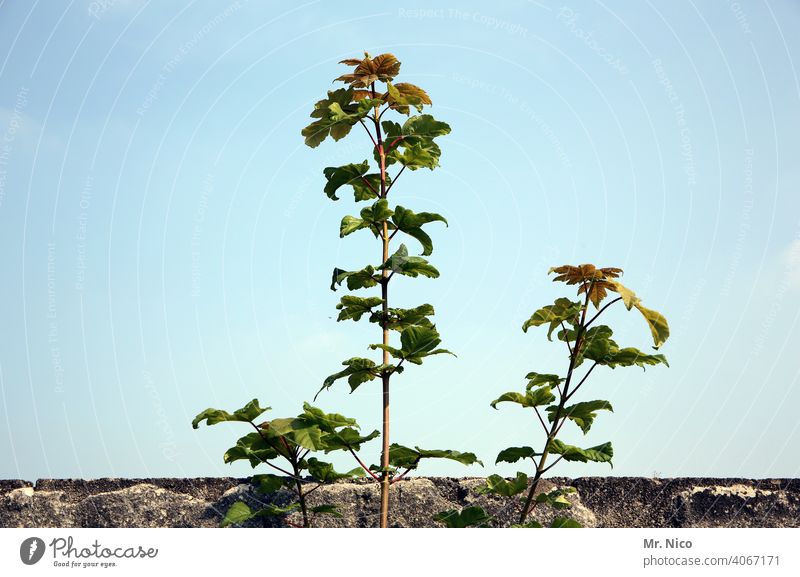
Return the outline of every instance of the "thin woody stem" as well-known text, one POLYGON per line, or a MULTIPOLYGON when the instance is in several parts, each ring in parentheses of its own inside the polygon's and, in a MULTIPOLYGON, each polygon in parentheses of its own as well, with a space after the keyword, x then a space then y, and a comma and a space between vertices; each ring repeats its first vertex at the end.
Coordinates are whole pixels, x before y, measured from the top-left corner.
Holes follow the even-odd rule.
POLYGON ((360 459, 352 448, 348 447, 348 449, 353 456, 361 467, 367 473, 375 480, 380 482, 380 477, 373 473, 370 468, 365 465, 361 459, 360 459))
POLYGON ((586 324, 583 328, 588 328, 596 318, 609 307, 618 301, 622 300, 622 297, 618 297, 611 301, 602 307, 586 324))
POLYGON ((368 128, 364 122, 363 119, 359 119, 359 123, 363 126, 374 146, 377 147, 378 145, 368 128))

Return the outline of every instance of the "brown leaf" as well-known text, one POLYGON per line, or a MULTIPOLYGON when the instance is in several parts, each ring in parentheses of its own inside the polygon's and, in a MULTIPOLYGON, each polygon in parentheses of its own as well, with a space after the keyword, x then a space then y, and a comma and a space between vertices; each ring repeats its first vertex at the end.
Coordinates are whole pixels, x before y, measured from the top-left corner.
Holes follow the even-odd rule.
POLYGON ((353 73, 343 75, 335 79, 335 81, 340 81, 350 84, 356 88, 366 88, 376 81, 384 82, 392 80, 399 72, 401 63, 391 54, 380 54, 372 59, 367 56, 362 60, 350 59, 340 61, 345 64, 356 66, 353 73))
POLYGON ((598 308, 601 301, 606 298, 608 290, 616 291, 616 285, 611 281, 621 275, 623 271, 619 268, 609 267, 597 269, 593 264, 583 264, 578 266, 566 265, 551 268, 549 272, 553 272, 557 274, 553 281, 564 282, 569 285, 579 285, 577 294, 585 294, 589 292, 589 300, 598 308))

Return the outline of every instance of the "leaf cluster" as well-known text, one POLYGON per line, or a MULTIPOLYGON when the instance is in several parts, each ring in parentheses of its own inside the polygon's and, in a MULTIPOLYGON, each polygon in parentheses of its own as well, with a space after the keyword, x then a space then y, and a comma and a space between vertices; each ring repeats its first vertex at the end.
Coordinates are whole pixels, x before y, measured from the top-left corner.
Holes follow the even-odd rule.
POLYGON ((209 408, 197 415, 191 423, 196 430, 202 422, 213 425, 225 422, 237 422, 249 424, 253 431, 238 439, 235 445, 224 453, 224 462, 229 463, 245 460, 254 468, 260 465, 267 465, 283 473, 283 477, 273 474, 254 475, 251 480, 260 493, 269 494, 284 490, 294 493, 294 500, 283 506, 267 505, 254 510, 245 502, 237 501, 229 509, 222 522, 222 527, 241 523, 254 518, 268 516, 285 516, 298 510, 302 512, 305 526, 310 525, 311 515, 338 515, 334 505, 323 505, 307 510, 305 495, 316 488, 303 489, 309 483, 320 485, 363 475, 361 467, 345 472, 337 472, 332 464, 310 455, 314 453, 328 453, 339 450, 358 451, 362 445, 380 435, 377 430, 365 435, 361 434, 356 420, 337 413, 328 413, 305 402, 302 413, 294 417, 278 418, 257 422, 270 407, 261 407, 256 398, 231 414, 224 410, 209 408))

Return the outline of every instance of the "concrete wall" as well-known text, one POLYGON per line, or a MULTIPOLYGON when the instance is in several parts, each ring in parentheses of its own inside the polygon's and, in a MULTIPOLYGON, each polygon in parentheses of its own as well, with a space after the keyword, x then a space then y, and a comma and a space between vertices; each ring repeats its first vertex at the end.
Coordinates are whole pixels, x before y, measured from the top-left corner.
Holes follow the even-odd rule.
MULTIPOLYGON (((259 502, 284 503, 290 496, 281 492, 265 497, 255 493, 246 479, 224 478, 156 479, 42 479, 33 484, 18 480, 0 480, 0 527, 216 527, 230 504, 236 500, 244 500, 254 506, 259 502)), ((577 489, 569 514, 587 527, 800 527, 800 479, 771 479, 767 480, 692 478, 663 479, 602 477, 570 479, 550 478, 543 490, 558 486, 572 486, 577 489)), ((392 487, 392 525, 406 527, 438 526, 430 519, 434 513, 473 504, 481 505, 505 524, 513 522, 514 514, 509 500, 475 494, 474 490, 484 483, 480 478, 414 478, 401 481, 392 487)), ((370 527, 377 525, 377 488, 375 484, 359 480, 322 487, 309 497, 313 504, 336 503, 343 514, 343 519, 324 517, 315 522, 315 526, 370 527)), ((271 519, 262 519, 248 526, 281 526, 281 522, 271 519)), ((543 522, 553 517, 553 512, 536 510, 543 522)))

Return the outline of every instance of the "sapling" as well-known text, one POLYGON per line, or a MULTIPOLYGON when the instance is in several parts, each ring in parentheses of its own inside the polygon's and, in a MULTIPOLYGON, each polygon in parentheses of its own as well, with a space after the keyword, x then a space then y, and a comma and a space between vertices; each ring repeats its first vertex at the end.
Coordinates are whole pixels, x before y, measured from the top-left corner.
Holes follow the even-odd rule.
POLYGON ((222 410, 210 408, 198 414, 192 422, 195 430, 204 420, 209 426, 224 422, 237 422, 248 424, 254 431, 242 437, 223 455, 226 464, 246 459, 254 468, 263 464, 282 474, 262 474, 251 477, 256 490, 263 495, 271 495, 283 489, 293 494, 293 500, 283 505, 268 504, 255 511, 243 501, 234 502, 224 516, 221 525, 240 524, 257 517, 282 517, 288 525, 293 525, 286 516, 297 511, 302 515, 302 527, 311 527, 315 517, 322 515, 340 516, 335 505, 327 503, 310 508, 307 501, 309 495, 325 484, 362 475, 361 467, 344 473, 335 472, 333 465, 309 454, 344 450, 355 454, 362 444, 378 436, 377 430, 365 436, 361 436, 356 420, 335 413, 329 414, 304 402, 303 412, 296 417, 274 419, 256 424, 256 420, 270 408, 261 408, 256 398, 233 413, 222 410))
MULTIPOLYGON (((554 489, 548 492, 539 491, 542 477, 561 461, 611 463, 613 455, 612 444, 607 442, 585 449, 564 443, 557 436, 567 421, 571 421, 586 435, 600 411, 612 411, 612 405, 606 400, 573 401, 597 366, 612 368, 632 366, 668 365, 664 354, 648 354, 632 347, 620 348, 612 338, 613 332, 609 326, 597 324, 598 318, 620 300, 628 310, 635 308, 641 313, 650 329, 655 348, 660 347, 669 337, 667 320, 659 313, 643 306, 639 298, 617 280, 622 273, 620 268, 597 268, 589 263, 578 266, 565 265, 549 270, 557 275, 553 280, 577 286, 578 301, 562 298, 536 311, 522 326, 524 333, 531 327, 548 326, 547 336, 550 341, 554 332, 567 349, 568 364, 564 375, 531 372, 526 375, 527 385, 524 392, 506 392, 492 402, 491 406, 496 409, 498 404, 508 402, 532 409, 546 438, 538 450, 530 446, 508 447, 498 454, 496 463, 531 461, 534 475, 519 471, 511 481, 495 474, 489 477, 481 492, 519 500, 516 526, 541 527, 540 522, 530 517, 537 505, 548 505, 559 512, 571 506, 568 496, 575 488, 554 489), (600 307, 610 292, 618 295, 600 307), (591 304, 596 312, 590 314, 591 304)), ((487 526, 497 521, 479 507, 468 507, 460 511, 452 510, 439 513, 435 518, 450 527, 487 526)), ((557 515, 551 527, 578 527, 580 523, 569 517, 557 515)))
POLYGON ((416 468, 422 458, 448 458, 467 464, 478 462, 474 454, 447 450, 426 451, 390 443, 390 382, 393 375, 401 373, 409 363, 419 365, 428 356, 450 352, 439 347, 441 338, 430 318, 435 312, 429 303, 410 308, 390 307, 390 284, 400 276, 437 278, 440 272, 424 258, 433 252, 432 240, 422 226, 432 222, 447 222, 440 214, 413 211, 400 205, 390 206, 389 197, 403 172, 427 168, 432 170, 438 166, 441 152, 435 138, 449 134, 451 127, 428 114, 412 114, 431 104, 431 99, 422 88, 408 83, 394 83, 402 65, 391 53, 372 57, 367 53, 363 59, 347 59, 340 62, 354 70, 335 79, 345 84, 344 88, 328 91, 327 97, 317 102, 310 116, 315 120, 301 131, 307 145, 314 149, 330 135, 336 142, 348 135, 354 126, 360 125, 368 136, 375 169, 368 160, 324 169, 326 196, 335 201, 343 186, 352 189, 355 201, 369 203, 357 216, 344 216, 338 234, 342 238, 363 229, 372 233, 380 247, 380 262, 355 270, 333 269, 331 290, 344 283, 349 290, 374 289, 378 294, 366 297, 347 295, 340 299, 338 320, 366 320, 376 324, 382 341, 369 347, 383 351, 379 363, 370 358, 354 357, 342 362, 345 368, 325 379, 321 390, 329 388, 338 379, 346 378, 352 392, 365 382, 379 380, 382 387, 382 447, 380 467, 363 467, 369 475, 380 483, 380 527, 388 527, 389 486, 416 468), (422 256, 412 256, 404 243, 391 254, 390 243, 399 232, 421 244, 422 256), (388 119, 390 113, 408 117, 402 124, 388 119), (392 343, 392 332, 399 333, 399 347, 392 343), (397 168, 393 176, 388 173, 391 167, 397 168))

